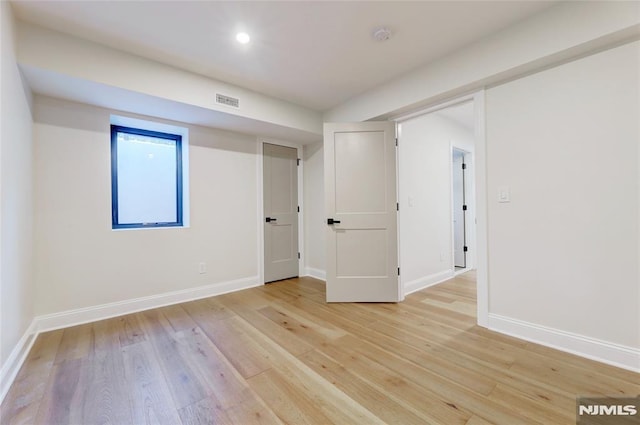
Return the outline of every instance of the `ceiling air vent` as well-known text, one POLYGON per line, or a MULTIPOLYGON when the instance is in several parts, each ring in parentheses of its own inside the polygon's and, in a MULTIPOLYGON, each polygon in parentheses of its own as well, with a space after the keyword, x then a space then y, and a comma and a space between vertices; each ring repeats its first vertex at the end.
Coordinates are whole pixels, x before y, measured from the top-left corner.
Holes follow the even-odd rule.
POLYGON ((239 99, 228 96, 227 96, 220 94, 216 94, 216 101, 217 103, 232 107, 239 108, 239 99))

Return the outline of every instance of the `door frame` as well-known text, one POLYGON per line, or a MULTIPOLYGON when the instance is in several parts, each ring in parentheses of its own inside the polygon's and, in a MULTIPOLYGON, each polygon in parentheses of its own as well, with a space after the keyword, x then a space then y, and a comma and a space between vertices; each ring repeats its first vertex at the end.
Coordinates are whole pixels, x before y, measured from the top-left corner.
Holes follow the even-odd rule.
MULTIPOLYGON (((475 193, 475 217, 476 221, 475 230, 475 263, 477 278, 477 324, 488 328, 489 294, 488 244, 487 237, 487 205, 488 201, 487 182, 485 107, 485 89, 444 101, 439 101, 412 112, 395 115, 388 118, 398 123, 414 117, 424 115, 469 101, 473 101, 474 109, 474 137, 475 145, 473 158, 475 193)), ((405 289, 403 285, 401 289, 404 297, 405 289)), ((397 226, 401 226, 400 219, 397 226)))
POLYGON ((303 150, 303 146, 299 144, 283 141, 259 137, 257 140, 257 156, 256 161, 257 177, 257 218, 256 222, 258 231, 257 252, 259 284, 265 285, 264 244, 264 158, 264 151, 263 147, 264 143, 292 148, 296 149, 299 162, 297 169, 298 186, 297 191, 299 211, 298 215, 298 252, 300 252, 300 257, 298 261, 298 276, 304 276, 304 254, 303 250, 304 244, 304 222, 303 218, 304 204, 303 189, 304 183, 303 178, 303 174, 304 161, 302 160, 303 150))
POLYGON ((452 246, 453 268, 454 276, 475 268, 475 231, 472 218, 475 214, 475 199, 470 199, 470 194, 475 195, 474 157, 473 152, 469 151, 458 145, 455 141, 451 141, 450 146, 451 183, 451 206, 452 218, 451 222, 452 246), (453 223, 454 205, 453 195, 454 191, 453 186, 453 154, 454 150, 462 152, 463 156, 463 160, 467 168, 464 180, 464 196, 467 207, 464 223, 465 244, 468 248, 465 257, 466 266, 463 270, 455 271, 455 227, 453 223))

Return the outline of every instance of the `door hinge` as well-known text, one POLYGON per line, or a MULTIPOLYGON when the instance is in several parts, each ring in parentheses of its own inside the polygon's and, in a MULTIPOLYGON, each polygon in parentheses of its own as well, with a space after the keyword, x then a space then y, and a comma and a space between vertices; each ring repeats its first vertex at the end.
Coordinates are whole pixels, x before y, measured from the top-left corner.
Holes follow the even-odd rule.
POLYGON ((399 211, 399 203, 397 203, 397 211, 399 211))
POLYGON ((300 164, 300 158, 297 158, 297 166, 301 165, 300 164))
POLYGON ((468 251, 468 247, 466 246, 464 246, 463 249, 464 252, 467 252, 468 251))
POLYGON ((398 146, 398 140, 397 136, 395 140, 396 146, 398 146))
POLYGON ((466 211, 467 209, 467 205, 463 205, 462 207, 463 211, 466 211))
POLYGON ((297 253, 298 259, 302 258, 301 257, 301 256, 300 252, 297 253))
POLYGON ((298 205, 297 207, 297 211, 299 214, 300 210, 300 208, 298 205))
POLYGON ((400 276, 400 267, 398 267, 398 276, 400 276))
POLYGON ((466 164, 464 163, 462 163, 462 168, 463 170, 466 169, 466 164))

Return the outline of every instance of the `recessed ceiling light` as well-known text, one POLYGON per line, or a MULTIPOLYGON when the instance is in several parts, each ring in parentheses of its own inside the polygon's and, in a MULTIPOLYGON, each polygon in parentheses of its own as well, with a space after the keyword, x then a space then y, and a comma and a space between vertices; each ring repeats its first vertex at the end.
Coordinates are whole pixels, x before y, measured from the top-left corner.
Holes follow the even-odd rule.
POLYGON ((246 44, 250 42, 250 37, 247 33, 243 32, 239 32, 236 36, 236 40, 240 43, 242 44, 246 44))

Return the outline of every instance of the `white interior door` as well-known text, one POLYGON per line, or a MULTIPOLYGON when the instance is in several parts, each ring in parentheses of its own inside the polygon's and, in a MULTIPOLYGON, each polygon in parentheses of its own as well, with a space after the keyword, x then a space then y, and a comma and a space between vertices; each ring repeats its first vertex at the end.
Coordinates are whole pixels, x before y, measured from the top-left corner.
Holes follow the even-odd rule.
POLYGON ((452 168, 453 212, 454 248, 454 263, 455 267, 466 267, 466 235, 465 231, 466 207, 465 199, 464 152, 454 149, 453 154, 452 168))
POLYGON ((399 280, 397 240, 396 153, 394 122, 365 122, 361 123, 327 123, 324 127, 325 200, 327 217, 326 239, 327 243, 326 276, 327 302, 395 302, 401 299, 399 280))
POLYGON ((298 276, 298 226, 297 149, 265 143, 263 147, 264 221, 264 255, 265 283, 298 276))

